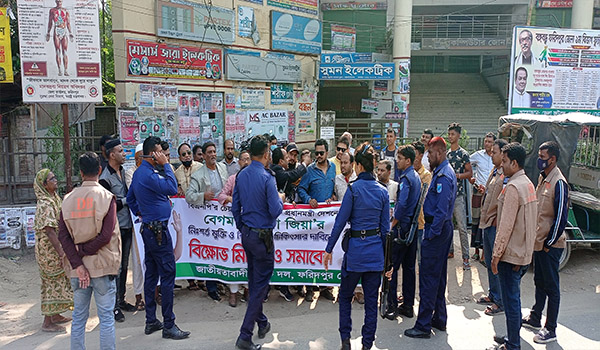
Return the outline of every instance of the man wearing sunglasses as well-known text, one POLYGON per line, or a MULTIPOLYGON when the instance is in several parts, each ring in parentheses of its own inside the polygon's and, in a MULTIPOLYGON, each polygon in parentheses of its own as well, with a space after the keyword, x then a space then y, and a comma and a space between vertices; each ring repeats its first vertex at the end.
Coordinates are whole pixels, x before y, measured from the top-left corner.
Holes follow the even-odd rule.
POLYGON ((182 164, 174 173, 177 180, 178 186, 178 196, 185 196, 186 191, 189 186, 191 175, 197 170, 201 168, 203 164, 193 160, 193 154, 190 145, 187 143, 183 143, 179 146, 178 151, 179 159, 182 164))
POLYGON ((349 148, 350 144, 347 138, 341 136, 338 140, 336 150, 336 156, 329 159, 330 163, 331 161, 335 165, 336 175, 338 175, 342 173, 341 168, 341 159, 343 154, 349 152, 349 148))

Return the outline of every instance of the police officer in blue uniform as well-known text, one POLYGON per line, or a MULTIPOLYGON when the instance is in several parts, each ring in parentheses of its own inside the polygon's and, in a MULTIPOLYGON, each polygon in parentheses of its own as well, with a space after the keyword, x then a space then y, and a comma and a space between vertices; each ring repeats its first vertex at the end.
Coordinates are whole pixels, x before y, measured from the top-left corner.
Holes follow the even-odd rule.
POLYGON ((384 245, 390 226, 390 215, 389 196, 386 188, 377 182, 373 173, 375 157, 373 147, 367 143, 363 143, 355 152, 357 180, 351 183, 345 194, 330 236, 323 259, 326 271, 332 260, 332 251, 344 227, 350 221, 350 230, 344 234, 351 236, 342 243, 345 252, 342 263, 341 284, 339 294, 339 330, 341 337, 343 350, 351 350, 350 340, 352 327, 351 314, 351 304, 355 288, 361 280, 365 299, 365 320, 362 330, 362 339, 363 349, 370 349, 374 342, 377 323, 378 292, 381 281, 381 274, 384 269, 384 245))
MULTIPOLYGON (((403 241, 395 241, 392 247, 392 256, 393 270, 388 297, 388 309, 385 314, 386 319, 394 320, 400 314, 410 318, 414 316, 413 306, 415 297, 416 275, 415 267, 417 246, 417 238, 413 238, 408 245, 403 241), (398 269, 402 264, 402 286, 403 304, 398 307, 397 292, 397 285, 398 269)), ((412 145, 399 147, 396 162, 398 169, 403 171, 399 177, 398 192, 394 210, 394 217, 392 223, 392 234, 396 237, 406 241, 419 199, 421 190, 421 183, 418 173, 414 170, 413 163, 417 153, 412 145)))
POLYGON ((250 142, 251 164, 239 172, 237 176, 232 198, 232 213, 234 217, 237 229, 242 233, 242 244, 245 251, 248 265, 248 284, 249 294, 246 313, 236 343, 237 348, 245 350, 253 350, 260 349, 261 345, 253 344, 252 337, 255 323, 258 323, 258 338, 263 339, 272 327, 263 311, 263 299, 267 293, 274 266, 273 230, 276 220, 283 210, 283 194, 278 194, 274 173, 267 169, 270 159, 269 142, 264 136, 256 136, 250 142))
POLYGON ((445 292, 447 280, 447 259, 453 235, 453 227, 452 218, 457 187, 457 181, 454 171, 446 159, 446 143, 442 137, 434 137, 429 143, 429 161, 433 171, 432 180, 423 207, 425 222, 424 234, 421 249, 421 261, 419 285, 420 293, 420 301, 418 317, 415 326, 410 329, 405 330, 404 334, 409 337, 418 338, 430 338, 432 327, 442 331, 446 331, 447 314, 445 300, 445 292))
POLYGON ((133 175, 132 182, 127 195, 127 203, 131 211, 142 218, 142 235, 145 251, 145 270, 144 290, 146 305, 146 317, 145 334, 149 334, 162 329, 162 338, 183 339, 189 336, 190 332, 181 330, 174 322, 175 318, 173 311, 173 291, 176 271, 172 239, 167 225, 171 212, 171 207, 169 197, 177 194, 177 181, 170 166, 165 166, 168 161, 162 150, 160 137, 148 137, 143 144, 143 162, 133 175), (154 296, 159 277, 161 282, 163 324, 156 317, 156 302, 154 296), (157 164, 164 168, 164 173, 158 173, 157 164))

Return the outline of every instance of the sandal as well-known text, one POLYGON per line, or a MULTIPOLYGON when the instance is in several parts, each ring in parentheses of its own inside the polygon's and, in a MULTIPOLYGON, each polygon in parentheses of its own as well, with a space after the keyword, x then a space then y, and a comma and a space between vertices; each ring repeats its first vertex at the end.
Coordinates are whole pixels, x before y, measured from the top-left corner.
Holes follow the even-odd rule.
POLYGON ((487 296, 482 296, 477 300, 477 304, 489 305, 493 304, 493 300, 487 296))
POLYGON ((200 287, 194 282, 192 283, 190 283, 187 287, 188 290, 192 291, 196 291, 200 290, 200 287))
POLYGON ((485 310, 484 313, 489 316, 492 316, 504 313, 504 311, 499 307, 495 304, 491 304, 493 305, 489 305, 485 310))
POLYGON ((144 311, 145 309, 145 304, 144 300, 140 299, 138 300, 136 300, 135 307, 137 311, 144 311))

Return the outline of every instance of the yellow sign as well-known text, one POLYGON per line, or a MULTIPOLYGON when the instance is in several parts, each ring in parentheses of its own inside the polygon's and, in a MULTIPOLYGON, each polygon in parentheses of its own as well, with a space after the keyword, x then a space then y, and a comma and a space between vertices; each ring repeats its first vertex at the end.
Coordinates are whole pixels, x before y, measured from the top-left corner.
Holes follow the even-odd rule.
POLYGON ((0 6, 0 83, 13 83, 14 79, 13 79, 12 56, 11 50, 10 31, 10 22, 6 12, 6 8, 0 6))

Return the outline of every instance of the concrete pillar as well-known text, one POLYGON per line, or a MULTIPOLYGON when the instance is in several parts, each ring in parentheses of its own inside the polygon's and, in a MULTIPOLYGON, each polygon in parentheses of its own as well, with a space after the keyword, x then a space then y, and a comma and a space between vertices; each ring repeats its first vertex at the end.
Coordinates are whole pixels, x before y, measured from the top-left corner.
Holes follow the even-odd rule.
MULTIPOLYGON (((412 12, 413 0, 394 0, 393 49, 392 54, 396 69, 395 78, 393 85, 393 102, 394 106, 408 106, 409 102, 409 91, 410 73, 408 67, 410 66, 411 46, 412 16, 412 12)), ((408 127, 408 120, 404 120, 403 137, 407 137, 408 127)))
POLYGON ((592 28, 594 8, 594 0, 573 0, 572 12, 571 21, 571 28, 576 29, 590 29, 592 28))

